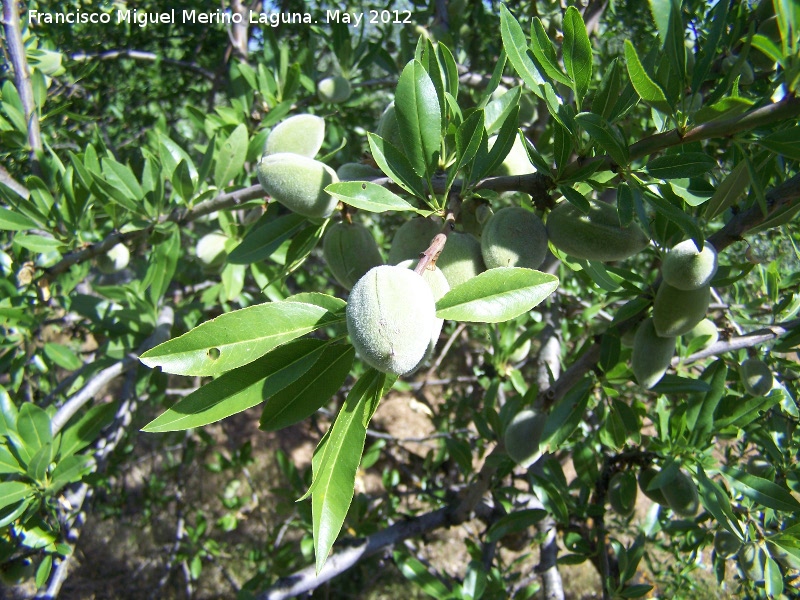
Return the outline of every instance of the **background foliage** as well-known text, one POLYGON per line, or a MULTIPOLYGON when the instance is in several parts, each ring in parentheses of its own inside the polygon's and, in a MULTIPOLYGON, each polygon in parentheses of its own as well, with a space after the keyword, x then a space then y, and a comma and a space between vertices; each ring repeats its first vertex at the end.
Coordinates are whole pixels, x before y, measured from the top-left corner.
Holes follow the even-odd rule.
MULTIPOLYGON (((323 23, 328 3, 226 4, 228 12, 310 12, 318 24, 271 27, 248 24, 31 25, 30 12, 113 12, 131 7, 118 3, 4 2, 0 115, 0 570, 20 593, 82 595, 68 577, 71 562, 129 563, 124 550, 91 530, 115 525, 134 537, 140 570, 135 579, 95 594, 281 598, 311 590, 332 595, 421 595, 445 598, 564 597, 563 571, 590 564, 605 597, 793 596, 800 566, 797 379, 799 154, 800 10, 791 0, 707 3, 693 0, 601 3, 477 3, 452 1, 382 5, 358 2, 350 10, 378 20, 358 27, 323 23), (437 307, 446 322, 434 356, 420 371, 395 380, 356 359, 343 326, 346 291, 333 280, 318 246, 330 219, 308 220, 269 200, 255 176, 269 131, 287 117, 303 112, 324 117, 326 134, 317 158, 334 168, 356 161, 384 170, 367 185, 342 183, 327 188, 342 202, 340 214, 368 227, 385 255, 399 226, 416 214, 437 214, 461 232, 475 226, 467 206, 525 206, 544 218, 564 201, 585 212, 593 203, 615 201, 620 222, 639 224, 652 243, 626 260, 605 263, 572 257, 554 246, 540 270, 488 271, 448 295, 437 307), (686 238, 712 245, 720 253, 708 315, 720 340, 680 338, 666 376, 648 391, 635 381, 629 337, 654 304, 665 251, 686 238), (503 443, 508 423, 525 407, 547 415, 537 461, 525 469, 510 459, 503 443), (448 527, 457 531, 461 552, 455 565, 430 552, 432 534, 448 527), (316 83, 331 74, 346 77, 354 91, 342 104, 319 100, 316 83), (766 391, 746 387, 740 366, 748 357, 763 360, 774 379, 766 391), (381 115, 393 100, 402 123, 398 152, 377 136, 381 115), (210 232, 223 234, 226 258, 217 265, 202 261, 195 244, 210 232), (425 434, 396 435, 387 409, 399 399, 398 421, 423 419, 425 434), (131 257, 116 273, 102 261, 120 243, 131 257), (683 484, 686 508, 650 498, 683 484), (732 558, 715 541, 727 534, 732 558), (513 172, 507 153, 526 165, 513 172)), ((137 3, 138 11, 208 10, 206 3, 137 3)), ((451 232, 447 225, 422 262, 431 261, 451 232)))

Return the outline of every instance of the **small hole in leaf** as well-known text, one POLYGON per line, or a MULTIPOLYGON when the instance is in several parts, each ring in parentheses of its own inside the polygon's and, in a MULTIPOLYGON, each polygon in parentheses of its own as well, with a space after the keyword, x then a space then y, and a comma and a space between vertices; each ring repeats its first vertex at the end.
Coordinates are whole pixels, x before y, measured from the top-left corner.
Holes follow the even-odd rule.
POLYGON ((362 183, 361 188, 362 186, 362 190, 366 190, 367 188, 367 187, 366 183, 362 183))
POLYGON ((219 349, 220 348, 213 347, 215 348, 210 348, 207 352, 207 354, 210 359, 214 360, 218 359, 221 353, 219 349))

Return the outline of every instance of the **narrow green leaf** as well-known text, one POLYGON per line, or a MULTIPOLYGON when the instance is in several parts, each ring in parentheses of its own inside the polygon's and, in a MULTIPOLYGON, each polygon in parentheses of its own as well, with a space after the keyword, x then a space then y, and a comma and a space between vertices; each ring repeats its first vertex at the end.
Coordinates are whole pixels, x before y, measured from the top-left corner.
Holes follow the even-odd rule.
POLYGON ((726 381, 728 369, 724 361, 720 359, 716 361, 703 372, 699 379, 710 385, 711 389, 707 392, 695 398, 691 398, 687 410, 687 427, 691 434, 692 444, 706 444, 706 438, 713 429, 714 413, 719 403, 726 391, 726 381))
POLYGON ((544 75, 551 79, 551 83, 557 82, 572 88, 574 82, 563 71, 558 61, 556 51, 543 26, 539 18, 535 16, 532 21, 531 30, 531 49, 532 53, 544 75))
POLYGON ((16 481, 0 482, 0 510, 4 509, 9 506, 29 496, 33 495, 35 489, 26 483, 16 481))
POLYGON ((311 488, 313 533, 317 573, 319 573, 342 526, 353 497, 356 474, 363 452, 367 426, 379 403, 387 382, 387 375, 370 368, 358 380, 348 395, 322 446, 323 455, 318 459, 311 488))
POLYGON ((496 99, 489 103, 484 110, 484 122, 487 135, 491 135, 498 131, 514 108, 519 105, 522 87, 515 87, 496 99))
POLYGON ((405 154, 393 145, 376 134, 368 133, 368 140, 372 156, 381 170, 397 184, 411 194, 425 200, 426 195, 421 178, 415 171, 405 154))
POLYGON ((604 151, 609 154, 617 165, 624 168, 628 165, 629 159, 628 146, 618 128, 611 124, 599 115, 592 113, 581 113, 575 116, 576 122, 585 129, 591 138, 599 143, 604 151))
POLYGON ((718 186, 714 193, 706 205, 704 217, 709 221, 735 204, 742 195, 746 192, 750 182, 749 170, 745 161, 740 161, 718 186))
POLYGON ((774 133, 760 140, 759 144, 785 157, 795 160, 800 160, 800 124, 774 133))
POLYGON ((52 472, 49 484, 46 489, 49 494, 55 494, 67 484, 79 481, 93 469, 95 463, 92 456, 82 455, 73 455, 60 460, 52 472))
POLYGON ((53 437, 51 431, 51 420, 49 416, 43 409, 32 403, 26 402, 20 407, 17 419, 16 428, 18 434, 24 445, 30 457, 42 447, 53 442, 53 437))
POLYGON ((792 513, 800 512, 800 503, 792 495, 788 489, 770 481, 729 467, 723 467, 722 471, 728 478, 734 488, 761 505, 779 511, 786 511, 792 513))
POLYGON ((558 277, 530 269, 515 267, 503 267, 488 270, 449 291, 437 303, 437 318, 471 322, 503 322, 514 318, 532 309, 554 291, 558 286, 558 277))
POLYGON ((0 474, 23 474, 25 471, 14 456, 5 445, 0 445, 0 474))
POLYGON ((524 509, 513 512, 502 517, 493 523, 487 532, 486 536, 487 542, 493 543, 508 535, 526 530, 540 521, 547 516, 547 511, 540 509, 524 509))
POLYGON ((504 4, 500 4, 501 36, 506 54, 514 69, 523 80, 534 92, 538 97, 545 97, 541 87, 544 81, 528 54, 528 44, 521 26, 504 4))
POLYGON ((114 401, 93 406, 76 422, 67 426, 62 432, 61 442, 59 450, 59 455, 62 459, 75 453, 94 442, 104 427, 112 421, 118 406, 118 402, 114 401))
POLYGON ((442 600, 453 597, 449 589, 438 579, 428 571, 428 569, 422 562, 415 558, 399 551, 394 551, 394 558, 395 563, 405 578, 429 596, 438 600, 442 600))
POLYGON ((127 165, 124 165, 111 158, 105 158, 102 162, 103 175, 108 183, 131 200, 138 201, 144 197, 144 192, 132 171, 127 165))
POLYGON ((182 159, 172 174, 170 181, 176 193, 187 203, 193 197, 195 183, 192 179, 188 164, 182 159))
POLYGON ((69 371, 73 371, 81 367, 83 363, 73 351, 65 345, 51 342, 46 342, 42 350, 46 356, 57 365, 69 371))
POLYGON ((720 41, 728 26, 727 14, 729 9, 729 3, 725 2, 717 2, 709 19, 710 27, 708 36, 703 43, 703 51, 701 55, 701 59, 696 63, 692 75, 691 87, 693 91, 698 91, 705 80, 709 72, 714 61, 718 57, 717 48, 720 41))
POLYGON ((322 354, 326 344, 322 340, 300 339, 286 344, 275 349, 253 362, 226 373, 183 398, 168 410, 145 426, 142 430, 151 433, 183 430, 213 423, 257 405, 278 393, 311 369, 322 354))
POLYGON ((590 204, 584 195, 568 185, 560 185, 558 188, 567 201, 576 206, 579 210, 585 214, 588 214, 591 208, 590 204))
POLYGON ((475 159, 472 176, 475 179, 479 179, 493 172, 500 167, 513 146, 518 132, 518 122, 519 106, 515 106, 507 116, 490 150, 484 155, 481 145, 475 159))
POLYGON ((551 451, 556 451, 567 440, 583 419, 592 387, 591 378, 585 377, 571 388, 569 392, 554 406, 547 418, 543 432, 540 448, 548 447, 551 451))
MULTIPOLYGON (((648 190, 644 194, 645 199, 660 213, 669 220, 676 224, 687 236, 694 240, 699 240, 703 239, 702 233, 698 225, 693 217, 679 208, 667 199, 655 193, 648 190)), ((665 188, 660 188, 662 193, 671 192, 665 188)), ((682 202, 678 197, 673 195, 673 196, 682 202)))
POLYGON ((609 66, 605 71, 602 78, 598 89, 592 101, 591 111, 596 114, 601 116, 605 119, 610 119, 612 114, 612 110, 615 104, 620 98, 620 92, 624 85, 618 58, 614 58, 609 66))
POLYGON ((333 322, 341 320, 320 307, 296 302, 277 302, 257 305, 227 313, 200 325, 185 334, 161 344, 143 354, 140 359, 146 365, 152 368, 161 367, 165 372, 184 375, 205 376, 214 376, 247 364, 259 358, 274 348, 333 322))
POLYGON ((0 230, 21 231, 36 228, 37 226, 35 222, 26 216, 18 212, 7 209, 3 207, 0 207, 0 230))
POLYGON ((709 478, 700 466, 697 466, 697 474, 698 490, 703 506, 714 516, 718 523, 740 538, 743 538, 743 533, 738 520, 733 511, 728 493, 717 483, 709 478))
POLYGON ((570 6, 565 13, 563 21, 563 28, 564 38, 562 47, 566 72, 574 82, 573 86, 578 107, 580 106, 589 86, 592 75, 592 47, 581 14, 574 6, 570 6))
POLYGON ((390 211, 416 211, 415 207, 383 186, 378 185, 365 181, 350 181, 330 184, 325 191, 338 200, 351 206, 370 212, 378 213, 390 211))
POLYGON ((667 8, 668 12, 668 25, 666 34, 662 40, 664 44, 664 50, 668 59, 671 70, 671 76, 677 79, 683 89, 686 76, 686 51, 684 39, 684 27, 681 14, 680 2, 669 0, 667 8))
POLYGON ((240 124, 233 131, 228 138, 224 141, 220 150, 216 158, 216 163, 214 173, 214 179, 215 183, 218 188, 223 188, 242 171, 246 157, 248 141, 248 134, 246 125, 240 124))
POLYGON ((558 174, 562 173, 564 169, 571 161, 574 147, 572 137, 568 131, 559 123, 555 121, 553 123, 553 152, 558 174))
POLYGON ((633 45, 629 40, 625 40, 624 45, 624 49, 628 73, 632 84, 639 97, 645 102, 657 110, 665 114, 672 114, 672 108, 667 101, 664 92, 658 84, 652 79, 643 66, 633 45))
POLYGON ((160 243, 155 246, 151 254, 145 279, 149 288, 149 296, 154 305, 158 303, 167 290, 176 271, 181 248, 180 231, 178 227, 173 226, 169 235, 160 243))
POLYGON ((347 378, 355 356, 355 350, 351 345, 344 346, 339 344, 327 346, 314 364, 313 367, 292 383, 269 399, 263 410, 260 421, 260 429, 269 431, 277 430, 294 424, 310 416, 331 399, 347 378))
POLYGON ((45 253, 53 251, 58 251, 63 248, 63 244, 56 239, 35 234, 16 234, 13 238, 13 243, 18 246, 37 253, 45 253))
POLYGON ((227 257, 226 262, 230 264, 252 264, 266 259, 278 249, 282 243, 293 235, 307 222, 304 217, 295 213, 274 217, 273 215, 261 225, 252 229, 237 247, 233 249, 227 257))
POLYGON ((653 177, 659 179, 668 179, 697 177, 706 173, 718 165, 713 158, 702 152, 681 152, 683 153, 662 156, 651 160, 647 163, 646 170, 653 177))
POLYGON ((481 139, 485 136, 484 129, 484 112, 481 110, 477 110, 464 121, 457 130, 455 138, 458 160, 455 172, 461 169, 472 160, 480 147, 481 139))
POLYGON ((441 132, 441 111, 436 89, 431 78, 419 61, 413 60, 406 65, 398 82, 395 95, 395 108, 402 141, 408 158, 415 172, 421 177, 432 176, 437 166, 441 132))

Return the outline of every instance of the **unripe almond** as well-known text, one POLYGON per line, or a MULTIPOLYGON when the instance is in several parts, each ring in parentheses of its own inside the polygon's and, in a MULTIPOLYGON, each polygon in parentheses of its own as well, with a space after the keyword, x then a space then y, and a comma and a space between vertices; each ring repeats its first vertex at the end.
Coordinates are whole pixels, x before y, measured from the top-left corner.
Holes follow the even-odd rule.
POLYGON ((317 155, 323 143, 325 132, 325 121, 319 116, 308 114, 300 114, 286 119, 272 129, 266 140, 264 155, 283 153, 289 153, 301 155, 312 159, 317 155))
POLYGON ((130 257, 130 253, 127 247, 123 244, 119 243, 112 247, 104 254, 97 255, 95 259, 97 267, 103 274, 112 274, 120 271, 128 265, 130 257))
POLYGON ((218 266, 224 262, 226 255, 226 251, 225 247, 228 237, 221 233, 216 232, 207 234, 200 238, 196 246, 196 254, 198 258, 205 266, 210 267, 218 266))
POLYGON ((476 276, 486 269, 482 256, 480 241, 470 234, 455 232, 450 232, 444 248, 436 262, 436 266, 442 270, 451 288, 455 287, 476 276))
MULTIPOLYGON (((430 268, 430 264, 422 273, 422 277, 429 286, 436 302, 445 295, 450 289, 448 282, 441 270, 438 267, 430 268)), ((431 334, 431 339, 427 350, 423 358, 413 371, 416 371, 418 367, 432 356, 439 338, 444 321, 444 319, 436 318, 434 324, 431 334)), ((409 259, 398 264, 398 266, 413 270, 419 261, 413 259, 409 259)))
POLYGON ((370 231, 361 224, 338 222, 328 228, 323 239, 323 256, 335 279, 344 287, 349 290, 367 271, 376 266, 383 264, 383 259, 377 244, 370 231))
POLYGON ((634 512, 637 495, 637 486, 635 476, 629 471, 622 471, 614 474, 609 481, 608 494, 609 504, 616 513, 626 518, 631 516, 634 512))
POLYGON ((679 290, 663 281, 657 292, 653 307, 653 322, 658 335, 664 337, 675 337, 688 333, 705 317, 710 300, 710 288, 706 286, 693 290, 679 290))
POLYGON ((752 581, 757 582, 764 580, 764 569, 766 561, 766 556, 764 551, 758 543, 750 541, 743 544, 737 555, 738 563, 745 576, 752 581))
POLYGON ((729 531, 721 529, 715 533, 713 544, 714 549, 718 557, 723 558, 728 558, 734 555, 740 550, 742 543, 738 537, 729 531))
POLYGON ((481 250, 486 268, 505 267, 521 267, 536 269, 544 262, 547 251, 547 232, 540 218, 532 212, 519 207, 506 207, 495 213, 487 222, 481 235, 481 250))
POLYGON ((504 441, 507 453, 516 463, 525 468, 529 467, 541 456, 540 445, 542 435, 546 421, 546 415, 538 413, 531 409, 524 409, 515 415, 507 427, 504 436, 504 441))
POLYGON ((639 326, 636 333, 632 351, 631 364, 634 375, 639 385, 646 389, 650 389, 660 381, 671 363, 675 351, 676 337, 661 337, 656 332, 652 318, 647 318, 639 326))
POLYGON ((549 213, 546 226, 549 240, 558 249, 576 258, 605 262, 625 259, 636 254, 648 246, 649 240, 639 226, 633 223, 626 227, 621 227, 615 205, 603 203, 592 203, 588 214, 583 213, 571 203, 564 201, 558 205, 549 213))
POLYGON ((336 171, 338 177, 340 181, 357 181, 368 180, 383 176, 381 171, 366 164, 350 162, 342 164, 336 171))
POLYGON ((462 203, 458 218, 460 230, 464 232, 469 233, 480 239, 485 225, 494 214, 490 205, 481 199, 473 198, 469 198, 462 203))
POLYGON ((665 256, 662 265, 662 276, 664 281, 676 288, 682 290, 694 290, 709 285, 717 270, 717 254, 714 248, 709 244, 705 243, 702 251, 698 251, 694 241, 690 239, 682 242, 673 247, 665 256))
POLYGON ((336 174, 331 168, 323 163, 307 157, 290 153, 278 153, 264 156, 258 164, 257 172, 259 181, 266 192, 276 200, 294 212, 310 218, 327 218, 336 207, 337 201, 325 192, 325 187, 338 181, 336 174))
POLYGON ((755 358, 749 358, 742 363, 739 368, 739 372, 742 383, 747 393, 753 396, 764 396, 772 389, 773 383, 773 375, 768 365, 764 362, 755 358))
POLYGON ((341 103, 347 101, 350 97, 352 93, 352 87, 348 79, 340 75, 326 77, 319 81, 317 85, 317 95, 322 102, 333 103, 341 103))
POLYGON ((394 235, 388 257, 388 264, 396 264, 409 259, 419 259, 420 255, 429 247, 434 237, 440 232, 441 226, 439 222, 434 220, 420 217, 416 217, 407 221, 397 229, 394 235))
POLYGON ((678 515, 684 517, 692 517, 698 512, 700 504, 697 488, 690 476, 679 470, 675 477, 670 483, 663 486, 661 490, 670 508, 678 515))
POLYGON ((719 335, 717 327, 715 323, 708 318, 703 319, 684 336, 686 341, 688 342, 696 338, 702 337, 707 338, 702 347, 705 348, 717 342, 719 338, 719 335))
POLYGON ((381 372, 402 375, 412 371, 422 360, 429 345, 435 318, 435 302, 430 288, 421 276, 408 269, 398 266, 383 265, 375 267, 369 271, 353 286, 346 309, 347 327, 351 342, 363 360, 381 372))
POLYGON ((659 471, 652 467, 646 467, 641 470, 638 479, 639 487, 644 494, 650 499, 660 505, 665 506, 669 505, 660 487, 652 489, 653 490, 648 489, 652 480, 659 474, 659 471))

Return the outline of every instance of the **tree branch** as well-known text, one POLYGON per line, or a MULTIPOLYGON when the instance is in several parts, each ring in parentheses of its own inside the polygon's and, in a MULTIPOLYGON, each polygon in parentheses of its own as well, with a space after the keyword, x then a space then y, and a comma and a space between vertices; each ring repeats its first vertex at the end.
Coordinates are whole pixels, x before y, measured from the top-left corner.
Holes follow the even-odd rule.
POLYGON ((32 170, 36 175, 40 174, 39 162, 37 154, 42 151, 43 147, 41 137, 38 113, 34 98, 33 89, 24 46, 21 35, 21 27, 16 0, 4 0, 3 5, 3 21, 7 49, 14 72, 14 79, 23 109, 28 127, 28 143, 31 149, 30 158, 32 170))
POLYGON ((69 59, 79 62, 86 62, 92 60, 110 60, 124 58, 128 58, 141 61, 158 62, 186 69, 194 72, 208 79, 214 80, 215 75, 213 72, 200 66, 197 63, 178 60, 160 56, 153 52, 129 49, 119 49, 93 53, 86 53, 82 52, 71 55, 69 59))
MULTIPOLYGON (((183 225, 209 213, 240 205, 248 201, 264 197, 265 193, 261 185, 256 185, 223 194, 200 203, 191 209, 175 209, 167 216, 161 219, 161 222, 171 222, 183 225)), ((102 241, 81 250, 70 253, 57 263, 44 271, 43 278, 49 280, 66 271, 74 265, 86 261, 99 254, 105 253, 116 244, 131 242, 152 232, 156 225, 151 225, 143 229, 124 233, 115 232, 111 234, 102 241)))
POLYGON ((30 194, 29 190, 15 179, 13 177, 5 168, 4 166, 0 165, 0 182, 11 189, 20 196, 26 199, 29 198, 30 194))
POLYGON ((53 435, 57 434, 82 407, 99 393, 109 382, 138 364, 138 355, 168 339, 174 318, 174 313, 171 307, 164 307, 159 314, 156 330, 140 345, 136 353, 129 353, 124 359, 101 371, 91 378, 84 387, 65 402, 51 420, 51 428, 53 435))

